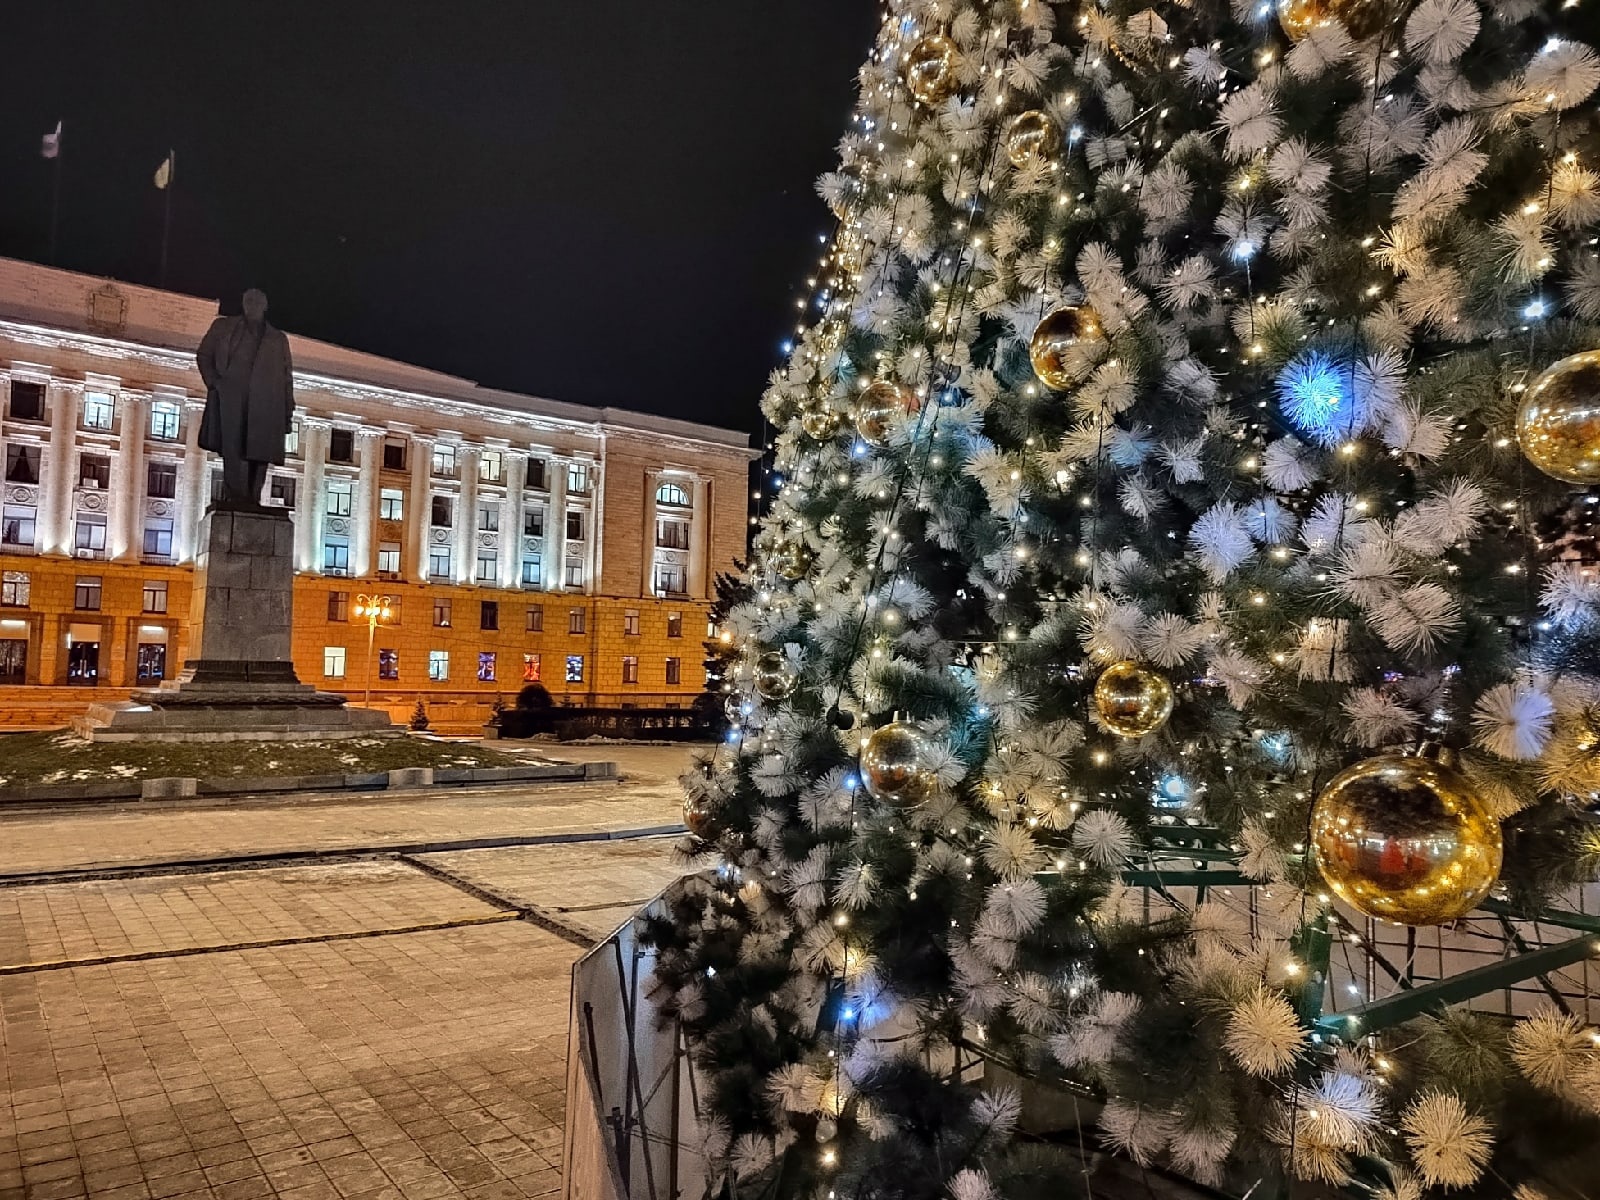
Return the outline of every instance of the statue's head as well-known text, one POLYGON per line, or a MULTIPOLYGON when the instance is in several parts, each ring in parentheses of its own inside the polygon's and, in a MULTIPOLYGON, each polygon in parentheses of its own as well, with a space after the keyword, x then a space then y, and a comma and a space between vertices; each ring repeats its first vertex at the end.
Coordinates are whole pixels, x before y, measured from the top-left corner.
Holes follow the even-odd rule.
POLYGON ((268 305, 265 293, 258 289, 252 288, 244 293, 242 302, 244 315, 250 322, 259 322, 264 320, 268 305))

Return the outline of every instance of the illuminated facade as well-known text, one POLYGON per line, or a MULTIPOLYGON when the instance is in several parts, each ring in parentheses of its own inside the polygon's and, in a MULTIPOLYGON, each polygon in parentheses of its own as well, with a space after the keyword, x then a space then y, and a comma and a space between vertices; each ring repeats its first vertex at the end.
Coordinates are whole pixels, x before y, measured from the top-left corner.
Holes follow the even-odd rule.
MULTIPOLYGON (((543 682, 560 703, 651 706, 689 703, 703 686, 703 644, 714 577, 744 552, 748 439, 732 431, 607 408, 593 409, 477 387, 466 380, 292 336, 298 414, 286 464, 272 469, 266 502, 292 509, 296 528, 295 662, 302 681, 358 695, 371 677, 375 699, 403 718, 421 696, 437 725, 473 726, 529 679, 543 682), (390 597, 392 620, 375 631, 369 665, 367 623, 353 611, 370 594, 390 597)), ((0 259, 0 439, 5 453, 0 519, 0 723, 58 725, 88 700, 80 689, 121 690, 175 674, 184 658, 190 579, 200 515, 220 486, 220 462, 196 447, 204 394, 193 351, 216 310, 214 302, 0 259)))

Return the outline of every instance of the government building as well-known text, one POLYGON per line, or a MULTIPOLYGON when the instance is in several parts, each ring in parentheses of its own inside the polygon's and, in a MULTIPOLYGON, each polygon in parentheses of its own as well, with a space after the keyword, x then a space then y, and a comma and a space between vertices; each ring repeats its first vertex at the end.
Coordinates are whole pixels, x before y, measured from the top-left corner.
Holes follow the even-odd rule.
MULTIPOLYGON (((704 688, 705 643, 714 578, 745 551, 750 450, 744 433, 610 408, 595 409, 485 388, 459 378, 291 335, 297 415, 284 466, 272 468, 266 502, 293 510, 295 534, 294 660, 301 681, 383 707, 403 721, 421 697, 436 728, 473 729, 529 682, 543 682, 558 705, 687 707, 704 688), (374 627, 365 615, 375 601, 382 617, 374 627)), ((192 572, 201 515, 221 486, 221 462, 196 445, 205 396, 194 351, 218 309, 215 302, 0 258, 0 405, 4 458, 0 561, 0 726, 44 728, 63 725, 86 705, 176 675, 186 656, 192 572)))

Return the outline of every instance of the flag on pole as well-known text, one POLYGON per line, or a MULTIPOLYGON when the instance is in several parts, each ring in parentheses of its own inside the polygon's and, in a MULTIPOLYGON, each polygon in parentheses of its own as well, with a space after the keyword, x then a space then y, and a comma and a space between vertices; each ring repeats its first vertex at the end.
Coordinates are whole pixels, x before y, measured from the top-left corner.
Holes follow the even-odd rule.
POLYGON ((41 151, 42 158, 50 159, 58 158, 60 153, 63 124, 59 119, 54 132, 48 132, 42 136, 41 151))
POLYGON ((173 181, 175 173, 175 151, 169 149, 169 153, 157 169, 154 175, 154 184, 159 189, 165 190, 173 181))

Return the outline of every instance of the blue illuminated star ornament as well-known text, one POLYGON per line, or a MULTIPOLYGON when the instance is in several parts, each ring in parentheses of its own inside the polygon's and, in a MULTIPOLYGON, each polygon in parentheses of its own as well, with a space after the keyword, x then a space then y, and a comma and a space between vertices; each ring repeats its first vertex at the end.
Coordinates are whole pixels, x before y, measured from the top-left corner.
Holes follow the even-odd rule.
POLYGON ((1278 378, 1277 389, 1285 416, 1307 437, 1325 446, 1337 445, 1362 432, 1370 418, 1370 407, 1363 389, 1356 388, 1352 367, 1321 351, 1308 351, 1289 363, 1278 378))

